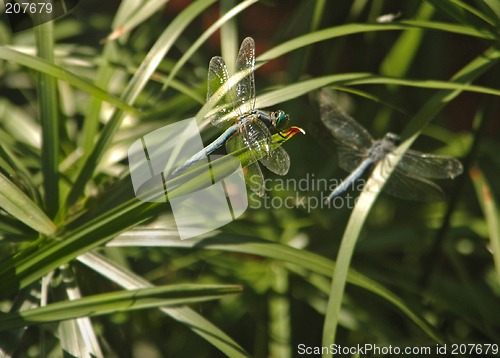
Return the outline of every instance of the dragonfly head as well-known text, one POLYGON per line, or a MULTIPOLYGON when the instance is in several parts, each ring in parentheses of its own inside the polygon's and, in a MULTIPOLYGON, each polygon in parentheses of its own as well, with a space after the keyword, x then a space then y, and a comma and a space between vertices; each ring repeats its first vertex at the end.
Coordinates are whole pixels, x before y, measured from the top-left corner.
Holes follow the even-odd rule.
POLYGON ((396 134, 389 132, 383 137, 386 139, 392 142, 393 144, 398 145, 401 143, 401 138, 396 134))
POLYGON ((279 132, 285 128, 288 124, 290 119, 288 115, 283 111, 282 110, 278 110, 270 113, 272 123, 274 128, 279 132))

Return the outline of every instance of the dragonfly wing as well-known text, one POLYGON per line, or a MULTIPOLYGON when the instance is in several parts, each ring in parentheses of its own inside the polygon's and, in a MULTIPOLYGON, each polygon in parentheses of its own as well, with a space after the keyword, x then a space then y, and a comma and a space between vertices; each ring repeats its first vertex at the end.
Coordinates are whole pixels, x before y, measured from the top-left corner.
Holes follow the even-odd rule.
POLYGON ((255 44, 253 38, 248 37, 243 40, 238 53, 236 64, 236 69, 237 73, 241 72, 245 77, 236 84, 236 93, 239 105, 242 113, 247 113, 254 109, 255 105, 255 82, 254 78, 255 56, 255 44))
POLYGON ((359 151, 353 150, 353 148, 345 145, 339 142, 337 146, 338 150, 339 166, 347 172, 351 172, 357 168, 361 162, 365 159, 366 155, 364 155, 365 151, 361 152, 359 151))
POLYGON ((425 202, 433 202, 445 200, 445 195, 440 187, 434 183, 426 179, 412 175, 408 175, 400 170, 398 166, 391 175, 384 187, 384 192, 396 197, 403 199, 425 202))
POLYGON ((416 176, 433 179, 452 179, 463 172, 463 165, 456 159, 451 157, 424 153, 412 150, 408 150, 398 164, 398 169, 399 169, 406 174, 416 176))
MULTIPOLYGON (((264 182, 264 178, 261 170, 257 162, 258 158, 256 155, 254 158, 254 162, 249 165, 244 169, 245 171, 246 182, 253 191, 260 196, 263 196, 265 191, 264 182)), ((249 147, 241 133, 237 133, 237 134, 231 137, 226 143, 226 147, 228 154, 242 149, 248 150, 249 147)), ((252 156, 256 153, 252 151, 248 151, 252 156)))
POLYGON ((265 189, 264 177, 260 168, 257 162, 251 164, 245 168, 245 174, 246 182, 250 189, 260 197, 264 197, 265 189))
POLYGON ((254 154, 254 157, 258 160, 272 152, 271 151, 271 146, 272 138, 270 133, 267 127, 259 120, 255 118, 251 115, 243 119, 239 122, 241 126, 241 135, 242 141, 247 149, 254 154))
POLYGON ((248 128, 240 123, 238 123, 238 129, 235 134, 230 137, 226 142, 226 149, 229 155, 230 154, 236 151, 244 150, 245 153, 249 155, 248 159, 251 163, 256 162, 260 159, 259 152, 260 153, 266 149, 261 148, 258 141, 252 141, 251 136, 248 132, 248 128))
POLYGON ((210 114, 211 123, 217 126, 221 123, 229 120, 229 115, 233 110, 236 104, 236 99, 234 89, 229 87, 228 82, 228 70, 222 57, 216 56, 211 59, 209 64, 208 75, 207 101, 212 99, 214 108, 217 110, 210 114))
POLYGON ((371 147, 373 143, 373 139, 369 133, 358 123, 351 117, 346 114, 334 101, 331 91, 324 89, 321 90, 319 95, 321 119, 324 124, 332 134, 336 140, 346 147, 350 147, 355 151, 362 152, 371 147))
POLYGON ((282 147, 278 147, 272 151, 266 156, 260 159, 261 163, 265 166, 271 171, 279 175, 285 175, 288 173, 290 166, 290 159, 287 153, 282 147))

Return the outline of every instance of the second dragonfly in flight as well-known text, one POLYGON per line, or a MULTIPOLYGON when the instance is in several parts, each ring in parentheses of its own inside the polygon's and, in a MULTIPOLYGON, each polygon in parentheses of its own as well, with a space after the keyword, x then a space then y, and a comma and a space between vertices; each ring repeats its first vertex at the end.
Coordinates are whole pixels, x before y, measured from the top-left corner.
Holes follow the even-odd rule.
MULTIPOLYGON (((351 173, 346 179, 331 192, 326 201, 330 202, 349 188, 370 167, 383 160, 385 165, 389 164, 386 158, 397 146, 399 142, 399 137, 392 133, 388 133, 381 139, 375 141, 364 128, 352 118, 346 114, 335 104, 330 91, 323 89, 320 93, 320 103, 321 119, 333 136, 338 145, 338 154, 340 167, 351 173)), ((384 191, 394 196, 401 198, 427 202, 438 201, 444 199, 444 194, 440 187, 428 179, 452 179, 462 173, 463 169, 462 164, 455 158, 418 152, 413 150, 407 150, 399 162, 384 186, 384 191)))

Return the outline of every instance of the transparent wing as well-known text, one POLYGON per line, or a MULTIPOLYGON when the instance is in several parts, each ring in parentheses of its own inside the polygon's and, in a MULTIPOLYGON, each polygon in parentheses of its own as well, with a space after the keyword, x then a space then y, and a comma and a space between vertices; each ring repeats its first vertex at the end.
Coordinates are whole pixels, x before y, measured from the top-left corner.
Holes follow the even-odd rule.
POLYGON ((260 159, 260 162, 265 166, 271 171, 279 175, 285 175, 288 173, 290 166, 290 159, 287 153, 282 147, 278 147, 272 151, 266 156, 260 159))
POLYGON ((254 192, 260 196, 263 196, 265 191, 263 175, 257 161, 259 159, 255 151, 250 150, 249 149, 250 147, 248 142, 246 142, 242 134, 238 133, 231 137, 226 143, 226 148, 228 153, 231 153, 241 149, 249 150, 248 153, 253 157, 254 162, 249 165, 245 168, 245 173, 246 181, 249 186, 254 192))
POLYGON ((253 163, 248 166, 244 169, 246 182, 252 191, 256 193, 259 197, 263 197, 265 192, 265 188, 264 179, 262 172, 258 163, 253 163))
POLYGON ((255 116, 247 116, 242 123, 241 134, 246 147, 255 154, 255 158, 261 157, 260 162, 273 172, 279 175, 283 175, 287 174, 290 166, 290 158, 284 149, 280 147, 272 150, 271 146, 272 138, 270 131, 263 122, 255 118, 255 116))
POLYGON ((351 147, 354 151, 363 152, 372 146, 373 142, 373 139, 369 133, 359 124, 352 118, 342 111, 335 103, 330 90, 324 89, 321 90, 319 95, 321 119, 325 125, 333 135, 335 139, 347 148, 351 147))
POLYGON ((207 101, 211 99, 214 95, 218 97, 213 99, 215 111, 210 114, 210 119, 212 124, 217 126, 224 122, 229 121, 230 117, 228 116, 234 109, 237 104, 236 96, 233 88, 229 88, 227 83, 228 79, 228 70, 222 57, 216 56, 210 60, 208 71, 208 78, 207 101), (218 91, 223 87, 224 87, 219 93, 218 91))
POLYGON ((271 153, 271 145, 272 138, 270 133, 267 127, 260 120, 253 118, 256 116, 248 116, 239 122, 240 126, 240 133, 241 139, 247 149, 252 153, 256 159, 261 159, 262 157, 271 153))
POLYGON ((351 147, 346 146, 339 142, 338 141, 337 147, 339 162, 339 166, 347 172, 351 172, 356 169, 359 165, 367 156, 366 151, 356 151, 351 147))
POLYGON ((431 181, 416 176, 408 175, 401 171, 398 166, 393 172, 391 176, 388 180, 383 190, 387 193, 398 198, 424 202, 433 202, 445 200, 445 195, 440 187, 431 181))
POLYGON ((266 147, 262 144, 266 142, 264 141, 260 142, 256 140, 251 140, 252 136, 255 138, 254 131, 243 124, 239 123, 238 124, 239 127, 237 132, 229 138, 226 142, 226 147, 228 154, 240 150, 242 150, 249 155, 248 159, 253 162, 257 162, 262 155, 266 153, 266 147))
POLYGON ((456 159, 451 157, 424 153, 412 150, 408 150, 398 164, 398 169, 405 173, 407 175, 435 179, 452 179, 463 172, 463 165, 456 159))
POLYGON ((241 113, 247 113, 254 109, 255 105, 255 82, 254 78, 255 56, 255 44, 253 38, 248 37, 243 40, 238 53, 236 64, 236 69, 237 73, 244 72, 245 76, 243 79, 236 84, 236 94, 239 106, 241 106, 241 113))

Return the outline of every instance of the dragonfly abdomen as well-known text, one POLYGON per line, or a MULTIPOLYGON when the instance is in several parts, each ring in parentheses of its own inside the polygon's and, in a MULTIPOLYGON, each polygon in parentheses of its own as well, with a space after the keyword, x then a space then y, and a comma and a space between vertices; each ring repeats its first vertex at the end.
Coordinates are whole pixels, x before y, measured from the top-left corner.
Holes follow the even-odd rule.
POLYGON ((340 185, 335 188, 325 201, 326 202, 331 202, 334 198, 338 196, 348 189, 356 180, 360 178, 367 168, 372 165, 375 161, 370 158, 366 158, 349 176, 342 181, 340 185))
POLYGON ((208 156, 223 145, 226 141, 238 131, 238 126, 237 124, 230 127, 221 135, 209 145, 193 155, 181 165, 174 170, 171 174, 175 175, 185 170, 195 163, 208 156))

